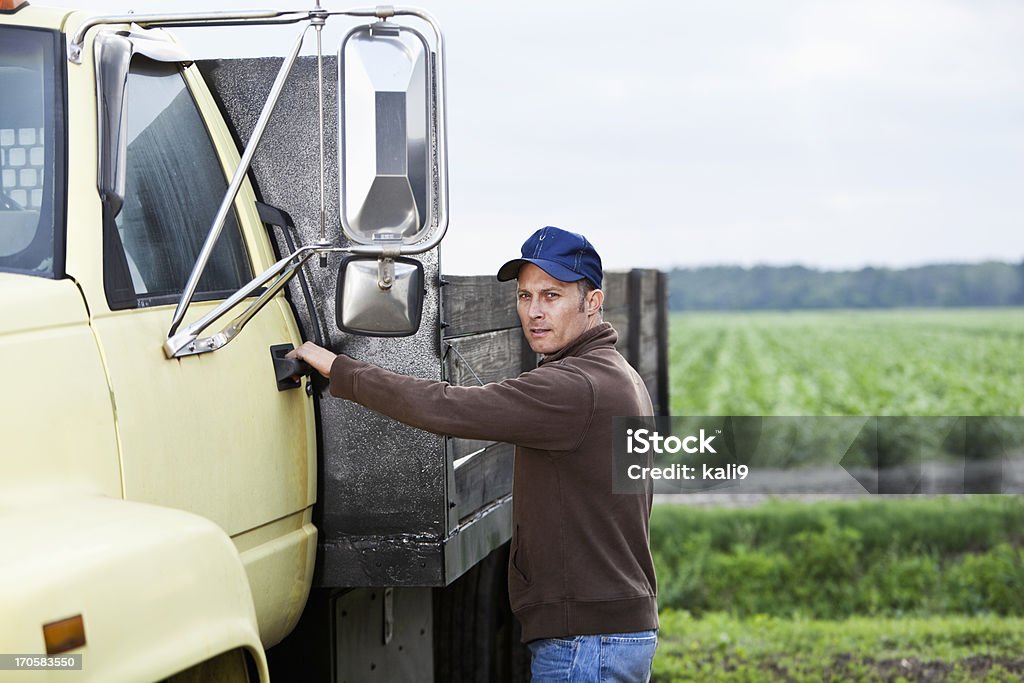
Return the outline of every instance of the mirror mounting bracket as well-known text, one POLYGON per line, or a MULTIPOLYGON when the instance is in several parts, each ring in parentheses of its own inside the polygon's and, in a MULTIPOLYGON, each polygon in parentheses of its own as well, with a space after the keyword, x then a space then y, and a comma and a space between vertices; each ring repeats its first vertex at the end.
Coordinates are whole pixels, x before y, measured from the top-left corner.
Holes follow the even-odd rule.
POLYGON ((225 345, 237 336, 248 322, 290 281, 306 261, 316 253, 325 258, 328 253, 349 253, 351 249, 318 245, 301 247, 292 254, 281 259, 217 306, 205 316, 189 325, 183 330, 169 336, 163 344, 164 355, 170 359, 215 351, 225 345), (207 337, 198 337, 204 330, 226 314, 245 299, 259 294, 249 305, 219 332, 207 337))
POLYGON ((398 36, 400 33, 400 29, 398 25, 392 23, 388 23, 386 17, 381 20, 369 26, 369 30, 370 34, 376 36, 398 36))
POLYGON ((394 282, 395 276, 395 264, 394 259, 400 254, 399 250, 388 250, 379 257, 378 262, 378 287, 382 290, 387 290, 391 288, 394 282))

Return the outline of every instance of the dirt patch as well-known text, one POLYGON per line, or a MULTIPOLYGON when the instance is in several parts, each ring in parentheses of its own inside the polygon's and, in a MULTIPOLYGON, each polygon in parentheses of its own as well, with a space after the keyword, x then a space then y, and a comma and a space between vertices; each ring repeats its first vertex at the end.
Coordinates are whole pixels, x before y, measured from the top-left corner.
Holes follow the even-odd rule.
POLYGON ((929 660, 923 661, 916 658, 891 659, 878 661, 846 655, 839 655, 833 659, 832 664, 823 670, 823 679, 828 680, 843 680, 858 672, 868 669, 873 680, 891 683, 898 681, 906 681, 916 683, 929 683, 946 681, 955 672, 962 678, 983 680, 993 673, 1003 674, 1007 678, 995 680, 1020 680, 1024 673, 1024 659, 983 655, 977 655, 958 660, 952 663, 938 660, 929 660))

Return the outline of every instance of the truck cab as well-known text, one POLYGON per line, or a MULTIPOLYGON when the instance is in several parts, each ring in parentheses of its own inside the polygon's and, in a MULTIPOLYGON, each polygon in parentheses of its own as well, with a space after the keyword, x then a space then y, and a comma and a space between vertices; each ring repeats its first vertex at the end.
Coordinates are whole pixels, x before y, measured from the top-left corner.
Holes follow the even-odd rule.
MULTIPOLYGON (((282 359, 305 339, 400 372, 462 385, 502 379, 532 368, 538 362, 519 329, 512 283, 441 275, 438 245, 447 225, 443 39, 432 17, 400 8, 179 14, 103 17, 0 0, 0 369, 4 375, 0 468, 0 650, 49 657, 80 655, 80 671, 50 673, 78 681, 273 680, 425 680, 521 680, 526 670, 504 587, 512 503, 512 446, 428 434, 329 396, 327 384, 282 359), (175 41, 172 31, 252 22, 301 25, 287 58, 195 61, 175 41), (319 47, 319 27, 336 19, 352 23, 341 44, 326 56, 319 47), (305 35, 317 34, 317 56, 298 58, 305 35)), ((623 353, 642 373, 661 412, 667 411, 664 278, 655 272, 607 275, 605 315, 620 331, 623 353)))
MULTIPOLYGON (((0 33, 0 286, 0 362, 9 380, 4 399, 0 534, 11 551, 1 570, 6 618, 0 639, 9 651, 45 653, 44 624, 80 616, 94 680, 155 680, 208 658, 212 650, 246 648, 265 676, 263 649, 281 640, 295 626, 309 592, 315 557, 316 444, 313 405, 303 387, 278 392, 270 347, 302 342, 294 316, 283 296, 269 302, 233 344, 216 353, 168 360, 161 348, 169 322, 239 157, 237 149, 195 65, 179 59, 173 41, 141 30, 91 35, 80 65, 68 63, 66 42, 83 15, 25 6, 4 18, 0 33), (123 88, 118 135, 124 135, 123 196, 101 195, 96 182, 104 141, 97 95, 123 88), (132 638, 175 643, 173 661, 158 662, 148 646, 129 647, 132 638), (96 82, 118 62, 126 69, 118 83, 96 82)), ((248 181, 241 189, 199 287, 189 316, 201 317, 276 260, 248 181)))

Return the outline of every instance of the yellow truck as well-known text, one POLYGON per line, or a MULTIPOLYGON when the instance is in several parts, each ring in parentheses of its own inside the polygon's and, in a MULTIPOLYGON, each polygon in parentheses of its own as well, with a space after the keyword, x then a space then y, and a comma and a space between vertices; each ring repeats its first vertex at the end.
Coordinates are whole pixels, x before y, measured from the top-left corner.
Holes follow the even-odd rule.
MULTIPOLYGON (((443 38, 435 20, 420 11, 399 9, 221 12, 103 17, 0 0, 0 370, 5 380, 0 431, 0 681, 313 680, 518 680, 525 661, 504 591, 511 508, 512 447, 429 435, 328 396, 325 385, 283 356, 306 338, 400 371, 458 383, 492 381, 527 369, 537 361, 521 339, 508 282, 440 276, 438 246, 448 226, 443 38), (287 58, 195 62, 167 30, 294 23, 298 36, 287 58), (325 56, 320 31, 328 21, 349 22, 341 44, 325 56), (299 57, 301 46, 316 37, 316 57, 299 57)), ((664 280, 655 272, 614 275, 607 309, 634 364, 648 363, 645 376, 664 411, 664 280)))

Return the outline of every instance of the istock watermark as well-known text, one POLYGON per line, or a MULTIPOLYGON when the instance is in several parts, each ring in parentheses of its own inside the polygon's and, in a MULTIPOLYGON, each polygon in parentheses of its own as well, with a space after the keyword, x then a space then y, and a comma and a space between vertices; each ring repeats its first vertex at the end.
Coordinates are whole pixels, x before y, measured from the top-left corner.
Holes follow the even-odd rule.
POLYGON ((694 453, 716 452, 711 443, 715 436, 706 437, 704 429, 700 430, 699 435, 691 435, 680 438, 674 435, 664 437, 658 432, 643 428, 635 429, 630 428, 626 430, 627 447, 627 453, 645 454, 649 452, 656 454, 673 454, 681 452, 694 453), (700 445, 694 446, 694 442, 700 445))
POLYGON ((740 493, 798 493, 821 494, 848 493, 1024 493, 1024 417, 976 416, 915 417, 856 417, 680 416, 672 417, 614 417, 613 483, 615 493, 633 493, 651 489, 659 493, 715 492, 740 493))

